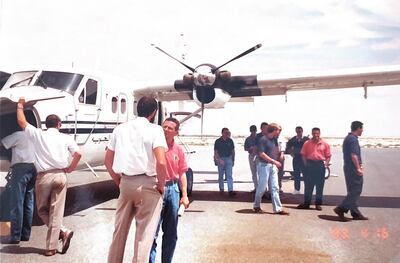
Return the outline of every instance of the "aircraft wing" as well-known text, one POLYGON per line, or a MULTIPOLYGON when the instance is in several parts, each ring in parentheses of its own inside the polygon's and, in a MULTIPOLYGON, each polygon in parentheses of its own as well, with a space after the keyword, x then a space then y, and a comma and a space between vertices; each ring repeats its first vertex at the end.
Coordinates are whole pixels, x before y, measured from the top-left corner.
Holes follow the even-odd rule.
MULTIPOLYGON (((245 99, 240 100, 240 98, 259 96, 284 95, 288 92, 295 91, 300 91, 330 89, 336 89, 360 87, 366 88, 371 86, 400 85, 400 65, 391 66, 332 71, 328 72, 303 73, 291 74, 291 76, 277 75, 271 75, 264 77, 255 75, 243 76, 232 76, 229 80, 219 84, 218 88, 231 96, 230 101, 249 101, 245 99)), ((174 84, 168 85, 149 85, 145 87, 134 90, 134 95, 140 97, 146 95, 151 95, 161 101, 194 100, 193 91, 196 87, 185 84, 183 80, 176 80, 174 84)))

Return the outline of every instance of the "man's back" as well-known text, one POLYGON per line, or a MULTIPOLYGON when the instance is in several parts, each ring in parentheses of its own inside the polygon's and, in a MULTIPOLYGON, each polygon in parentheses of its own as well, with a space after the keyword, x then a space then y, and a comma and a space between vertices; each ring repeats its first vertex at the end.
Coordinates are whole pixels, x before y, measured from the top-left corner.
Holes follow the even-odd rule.
POLYGON ((26 134, 22 131, 17 131, 8 136, 7 136, 2 139, 2 143, 7 149, 11 148, 12 152, 11 165, 13 165, 17 163, 33 163, 34 161, 34 151, 32 142, 27 138, 26 134))
POLYGON ((155 167, 155 159, 153 153, 153 149, 160 146, 166 148, 165 139, 163 135, 163 131, 161 127, 151 123, 146 118, 138 117, 136 119, 122 124, 116 127, 112 136, 109 147, 115 153, 113 169, 116 173, 123 173, 131 175, 141 174, 154 175, 156 174, 155 167))

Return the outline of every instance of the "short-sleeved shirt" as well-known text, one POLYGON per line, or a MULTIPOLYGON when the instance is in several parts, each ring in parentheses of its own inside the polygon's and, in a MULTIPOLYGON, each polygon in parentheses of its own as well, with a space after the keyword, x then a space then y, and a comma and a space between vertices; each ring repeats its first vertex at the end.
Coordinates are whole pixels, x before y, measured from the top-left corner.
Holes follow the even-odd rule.
POLYGON ((315 142, 311 139, 307 141, 306 141, 303 146, 300 153, 304 157, 308 160, 320 161, 324 161, 329 158, 331 157, 330 148, 330 147, 326 142, 321 139, 317 142, 315 142))
POLYGON ((359 143, 358 138, 357 136, 351 133, 349 133, 344 139, 342 148, 343 150, 344 166, 347 167, 355 169, 354 162, 353 164, 351 155, 354 154, 356 155, 360 164, 362 164, 361 151, 359 143))
POLYGON ((222 157, 231 157, 234 149, 234 144, 232 139, 228 138, 225 139, 227 140, 222 139, 222 136, 215 141, 214 148, 218 153, 219 156, 222 157))
POLYGON ((66 134, 60 133, 58 129, 54 128, 50 128, 45 131, 28 124, 24 131, 29 139, 32 140, 33 144, 35 159, 35 166, 38 172, 46 171, 53 169, 63 169, 68 167, 70 155, 75 152, 79 152, 79 148, 73 137, 66 134))
POLYGON ((114 156, 113 169, 115 173, 130 175, 136 175, 145 174, 149 176, 153 176, 156 175, 156 162, 153 150, 158 147, 162 147, 165 151, 168 149, 162 127, 149 122, 145 117, 138 117, 135 119, 121 124, 115 128, 112 134, 108 145, 108 149, 114 152, 114 156))
POLYGON ((11 165, 13 165, 17 163, 33 163, 35 159, 34 155, 34 151, 32 142, 28 139, 25 132, 21 131, 17 131, 5 137, 1 140, 2 143, 6 149, 11 149, 12 152, 11 165))
POLYGON ((256 146, 256 137, 254 136, 250 136, 246 138, 244 145, 244 149, 250 153, 248 154, 253 154, 250 150, 250 148, 256 146))
POLYGON ((299 156, 301 155, 300 152, 304 144, 309 138, 307 137, 298 138, 297 136, 294 136, 287 142, 286 147, 286 152, 289 153, 293 153, 294 156, 299 156))
MULTIPOLYGON (((269 156, 271 158, 275 160, 278 160, 278 147, 275 143, 275 141, 273 138, 271 139, 264 135, 258 141, 257 147, 258 151, 258 152, 262 152, 269 156)), ((267 161, 266 160, 262 158, 257 158, 262 162, 267 163, 267 161)))
POLYGON ((182 147, 174 142, 171 146, 168 146, 168 151, 166 152, 167 168, 167 176, 166 181, 171 181, 178 180, 181 174, 185 173, 188 169, 188 168, 185 157, 182 147))

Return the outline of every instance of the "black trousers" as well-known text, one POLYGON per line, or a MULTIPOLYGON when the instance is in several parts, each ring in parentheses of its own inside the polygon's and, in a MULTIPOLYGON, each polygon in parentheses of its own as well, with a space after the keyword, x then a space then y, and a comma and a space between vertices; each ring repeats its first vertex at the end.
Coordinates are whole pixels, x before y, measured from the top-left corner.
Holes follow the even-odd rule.
POLYGON ((340 205, 339 206, 343 211, 347 213, 350 209, 351 214, 353 217, 361 215, 361 213, 358 208, 358 201, 362 192, 363 182, 363 176, 359 176, 356 171, 352 168, 350 168, 344 167, 345 180, 346 184, 347 191, 347 195, 340 205))
POLYGON ((296 155, 293 157, 293 161, 292 163, 293 167, 294 185, 294 189, 298 191, 300 191, 301 185, 301 178, 300 174, 303 173, 304 176, 304 164, 301 155, 296 155))
POLYGON ((304 205, 310 205, 311 203, 314 186, 316 189, 316 194, 315 205, 322 205, 323 201, 323 191, 325 180, 325 166, 323 161, 319 161, 307 160, 307 163, 305 167, 304 182, 305 186, 304 199, 304 205))

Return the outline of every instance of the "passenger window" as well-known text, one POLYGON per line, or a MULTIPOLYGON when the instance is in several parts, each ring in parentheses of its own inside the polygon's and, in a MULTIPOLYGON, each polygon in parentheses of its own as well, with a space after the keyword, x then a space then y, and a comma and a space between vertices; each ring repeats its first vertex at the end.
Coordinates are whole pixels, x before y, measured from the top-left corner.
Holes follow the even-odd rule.
POLYGON ((117 111, 117 103, 118 101, 116 97, 112 97, 112 113, 116 113, 117 111))
POLYGON ((125 114, 126 110, 126 100, 125 99, 121 99, 121 113, 124 114, 125 114))
POLYGON ((89 79, 86 84, 86 104, 91 104, 95 105, 96 104, 97 94, 97 81, 90 79, 89 79))

